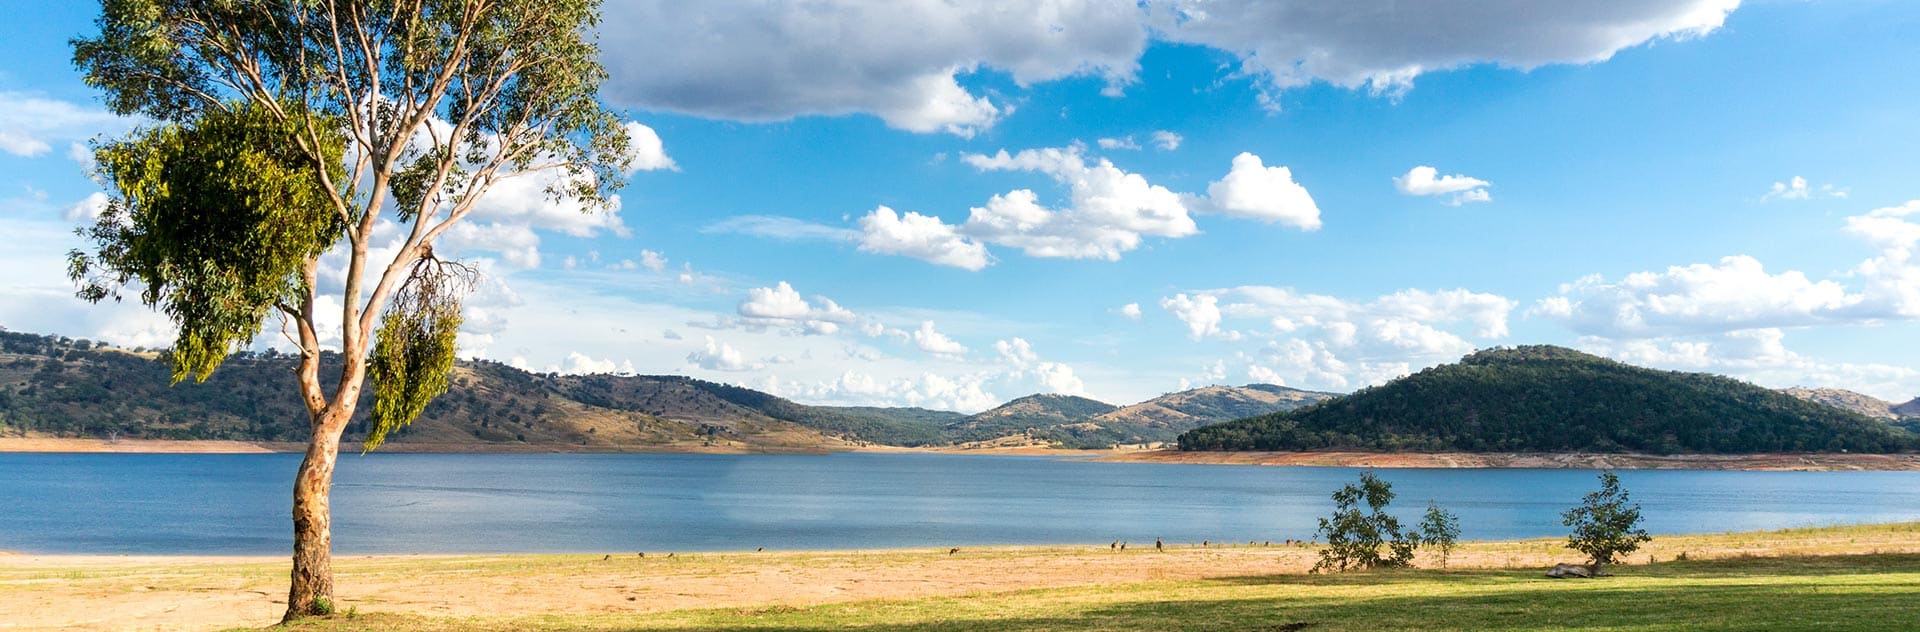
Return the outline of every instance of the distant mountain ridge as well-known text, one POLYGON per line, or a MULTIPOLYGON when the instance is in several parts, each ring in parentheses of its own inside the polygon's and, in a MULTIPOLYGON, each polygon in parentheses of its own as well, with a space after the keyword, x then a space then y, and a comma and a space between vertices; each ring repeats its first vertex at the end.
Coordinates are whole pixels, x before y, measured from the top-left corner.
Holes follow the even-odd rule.
MULTIPOLYGON (((841 449, 863 445, 935 446, 1013 438, 1082 448, 1170 440, 1184 427, 1145 425, 1136 428, 1125 419, 1093 420, 1121 409, 1106 403, 1071 395, 1033 395, 976 415, 929 409, 806 405, 753 389, 678 376, 561 375, 532 373, 489 361, 457 362, 451 391, 431 403, 418 421, 389 438, 395 446, 518 446, 578 449, 630 449, 700 447, 793 450, 841 449)), ((235 354, 206 383, 169 386, 169 372, 157 354, 0 329, 0 435, 28 432, 53 436, 303 441, 307 417, 286 378, 294 359, 276 354, 235 354)), ((345 440, 357 441, 365 432, 364 420, 351 425, 345 440)), ((1224 421, 1232 417, 1195 415, 1196 422, 1224 421)))
POLYGON ((1852 412, 1716 375, 1652 370, 1558 347, 1541 345, 1487 350, 1377 386, 1301 409, 1197 428, 1178 438, 1183 450, 1353 450, 1386 451, 1725 453, 1841 451, 1882 453, 1920 448, 1920 438, 1899 427, 1852 412))

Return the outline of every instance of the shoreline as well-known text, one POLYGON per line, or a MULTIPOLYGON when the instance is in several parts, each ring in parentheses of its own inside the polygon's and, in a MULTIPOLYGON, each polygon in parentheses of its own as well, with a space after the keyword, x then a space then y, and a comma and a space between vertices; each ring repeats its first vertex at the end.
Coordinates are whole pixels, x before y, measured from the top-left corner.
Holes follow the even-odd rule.
POLYGON ((1297 467, 1336 467, 1468 469, 1643 469, 1759 471, 1920 471, 1920 454, 1778 453, 1728 455, 1706 454, 1665 455, 1622 453, 1389 453, 1335 451, 1321 452, 1187 452, 1173 450, 1158 450, 1105 456, 1097 461, 1114 462, 1297 467))
MULTIPOLYGON (((1776 453, 1729 455, 1703 454, 1663 455, 1626 453, 1390 453, 1343 451, 1295 452, 1188 452, 1166 449, 1067 449, 1036 446, 990 447, 985 448, 870 446, 827 448, 672 445, 622 446, 584 445, 442 444, 395 442, 383 446, 380 453, 471 454, 823 454, 838 453, 995 455, 1061 458, 1095 462, 1230 465, 1282 467, 1339 467, 1474 469, 1659 469, 1763 471, 1920 471, 1920 454, 1776 453)), ((0 437, 0 453, 65 453, 236 454, 299 453, 306 447, 301 443, 204 440, 123 439, 119 440, 37 437, 0 437)))

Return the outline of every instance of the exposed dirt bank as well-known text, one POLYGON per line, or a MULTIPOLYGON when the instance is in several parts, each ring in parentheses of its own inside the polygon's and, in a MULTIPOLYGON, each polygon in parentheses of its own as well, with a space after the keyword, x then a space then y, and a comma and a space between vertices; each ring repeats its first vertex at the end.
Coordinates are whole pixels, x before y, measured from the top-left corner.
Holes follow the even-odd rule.
POLYGON ((1100 461, 1241 465, 1408 468, 1670 469, 1782 471, 1920 470, 1920 455, 1832 454, 1677 455, 1573 453, 1378 453, 1356 452, 1185 452, 1173 450, 1154 450, 1106 455, 1100 461))

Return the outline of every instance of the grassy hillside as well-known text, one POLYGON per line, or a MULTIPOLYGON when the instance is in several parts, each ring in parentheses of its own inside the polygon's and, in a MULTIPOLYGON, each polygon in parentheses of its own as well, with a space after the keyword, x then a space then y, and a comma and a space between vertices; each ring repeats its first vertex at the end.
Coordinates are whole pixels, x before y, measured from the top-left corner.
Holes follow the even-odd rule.
POLYGON ((1181 432, 1205 425, 1298 408, 1336 396, 1331 393, 1308 391, 1268 384, 1251 384, 1244 386, 1210 386, 1172 393, 1096 416, 1091 421, 1103 424, 1130 424, 1149 432, 1170 431, 1169 439, 1181 432))
POLYGON ((1721 376, 1650 370, 1550 345, 1480 351, 1461 360, 1307 408, 1198 428, 1179 437, 1185 450, 1308 450, 1337 449, 1428 451, 1725 453, 1838 451, 1885 452, 1912 449, 1917 444, 1912 433, 1860 415, 1721 376))
POLYGON ((1889 421, 1897 419, 1901 416, 1894 412, 1895 404, 1863 394, 1843 389, 1831 388, 1788 388, 1781 391, 1798 398, 1839 408, 1860 414, 1867 417, 1889 421))
POLYGON ((1013 435, 1029 435, 1038 440, 1055 442, 1074 447, 1101 447, 1115 443, 1103 437, 1080 434, 1094 429, 1083 424, 1090 418, 1117 409, 1114 405, 1079 396, 1052 394, 1036 394, 1012 400, 1000 406, 949 424, 946 428, 947 435, 961 442, 985 441, 1013 435))
MULTIPOLYGON (((902 443, 936 440, 945 417, 925 411, 883 417, 869 411, 809 407, 745 389, 677 376, 558 375, 529 373, 495 362, 463 361, 456 366, 452 390, 429 405, 418 421, 389 439, 397 445, 525 445, 603 447, 642 446, 666 447, 705 446, 780 449, 822 449, 858 443, 902 443)), ((170 385, 167 368, 157 355, 44 336, 0 331, 0 432, 61 436, 270 441, 303 441, 306 435, 306 414, 290 387, 293 358, 273 354, 232 356, 207 382, 170 385)), ((366 430, 364 419, 349 427, 347 439, 358 440, 366 430)), ((325 357, 322 364, 337 366, 337 358, 325 357)))

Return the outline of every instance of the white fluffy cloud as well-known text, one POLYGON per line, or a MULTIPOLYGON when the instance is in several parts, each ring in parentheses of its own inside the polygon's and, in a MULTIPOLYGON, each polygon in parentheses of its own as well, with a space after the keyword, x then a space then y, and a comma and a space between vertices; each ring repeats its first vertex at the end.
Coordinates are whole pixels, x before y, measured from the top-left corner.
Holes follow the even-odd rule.
POLYGON ((1551 297, 1536 305, 1535 314, 1564 320, 1579 333, 1617 338, 1638 337, 1812 324, 1840 317, 1862 301, 1834 280, 1813 281, 1799 271, 1770 274, 1759 260, 1745 255, 1725 257, 1716 264, 1697 264, 1670 267, 1663 272, 1639 272, 1613 282, 1595 274, 1563 286, 1558 297, 1551 297))
POLYGON ((1219 333, 1222 315, 1218 305, 1218 297, 1210 294, 1203 294, 1191 297, 1184 293, 1161 299, 1160 306, 1187 325, 1191 338, 1198 339, 1219 333))
POLYGON ((1620 50, 1656 40, 1698 37, 1719 29, 1740 0, 1623 0, 1606 2, 1515 3, 1511 2, 1399 2, 1395 0, 1354 0, 1335 4, 1310 0, 1179 0, 1154 6, 1156 32, 1172 40, 1214 47, 1239 54, 1242 72, 1262 82, 1268 107, 1278 108, 1277 92, 1321 80, 1345 88, 1366 88, 1375 94, 1398 95, 1409 89, 1418 75, 1484 63, 1526 70, 1550 64, 1591 63, 1607 60, 1620 50))
POLYGON ((749 289, 747 300, 740 302, 737 309, 741 324, 751 327, 768 327, 787 328, 799 333, 812 334, 830 334, 838 332, 840 325, 856 322, 858 316, 824 296, 814 296, 810 302, 783 280, 775 286, 749 289))
POLYGON ((1775 387, 1797 385, 1844 387, 1902 400, 1920 391, 1920 372, 1893 366, 1823 362, 1793 353, 1782 344, 1786 329, 1832 324, 1865 324, 1920 319, 1920 262, 1914 261, 1914 249, 1920 244, 1919 199, 1899 206, 1876 209, 1847 219, 1843 231, 1880 251, 1837 278, 1816 280, 1799 271, 1768 272, 1758 259, 1745 255, 1725 257, 1716 264, 1675 265, 1663 271, 1635 273, 1613 282, 1596 275, 1562 286, 1559 295, 1538 300, 1529 314, 1564 322, 1582 336, 1580 347, 1626 361, 1663 367, 1728 373, 1775 387))
POLYGON ((1138 303, 1129 303, 1118 308, 1118 312, 1124 317, 1130 320, 1137 321, 1141 320, 1143 316, 1142 309, 1138 303))
POLYGON ((1877 209, 1846 219, 1844 232, 1879 250, 1879 255, 1861 262, 1840 279, 1813 280, 1800 271, 1769 273, 1758 259, 1743 255, 1724 257, 1716 264, 1673 266, 1662 272, 1639 272, 1612 282, 1596 274, 1562 286, 1558 295, 1538 301, 1530 313, 1567 322, 1578 333, 1612 339, 1627 339, 1838 323, 1859 323, 1920 318, 1920 261, 1915 261, 1915 248, 1920 242, 1920 199, 1898 206, 1877 209))
POLYGON ((605 90, 610 99, 627 105, 738 120, 779 120, 801 115, 871 113, 897 129, 971 136, 1010 112, 1009 104, 971 93, 958 78, 986 66, 1007 71, 1021 85, 1080 75, 1104 76, 1115 93, 1131 81, 1147 39, 1142 10, 1132 4, 1097 0, 1051 2, 1043 5, 1012 1, 955 3, 920 1, 878 4, 853 0, 788 3, 720 0, 696 3, 649 1, 611 3, 604 8, 603 33, 603 59, 612 75, 605 90))
POLYGON ((1284 166, 1266 167, 1258 155, 1244 152, 1233 158, 1229 173, 1223 178, 1210 184, 1207 190, 1207 203, 1195 204, 1196 209, 1271 223, 1280 223, 1311 231, 1321 228, 1320 210, 1305 187, 1295 182, 1289 169, 1284 166))
POLYGON ((664 255, 655 251, 643 249, 641 252, 641 258, 639 265, 650 271, 657 272, 663 272, 669 260, 664 255))
POLYGON ((1404 175, 1394 178, 1395 188, 1405 195, 1421 196, 1452 195, 1445 203, 1455 206, 1467 203, 1491 201, 1490 194, 1485 190, 1492 185, 1487 181, 1459 174, 1440 176, 1435 168, 1422 165, 1411 169, 1404 175))
POLYGON ((958 356, 963 355, 969 350, 964 346, 936 330, 934 321, 922 321, 917 329, 911 332, 911 338, 915 345, 927 353, 943 356, 958 356))
POLYGON ((1517 303, 1497 295, 1460 290, 1432 291, 1409 289, 1363 301, 1351 301, 1330 296, 1303 293, 1288 287, 1243 286, 1178 294, 1161 300, 1161 306, 1186 324, 1189 338, 1210 338, 1232 344, 1242 340, 1264 341, 1250 351, 1237 351, 1235 361, 1249 380, 1308 388, 1343 389, 1386 381, 1421 367, 1452 360, 1484 344, 1507 337, 1509 316, 1517 303))
POLYGON ((63 213, 63 218, 69 222, 78 223, 93 224, 106 210, 112 198, 105 193, 96 191, 88 195, 80 201, 68 207, 63 213))
POLYGON ((677 164, 665 153, 663 140, 654 129, 641 123, 629 121, 623 126, 629 137, 629 155, 632 161, 630 168, 639 171, 668 170, 678 170, 677 164))
POLYGON ((1118 259, 1122 253, 1137 248, 1144 236, 1183 237, 1198 231, 1179 195, 1136 174, 1123 171, 1104 158, 1090 165, 1077 147, 1024 150, 1014 155, 1002 150, 994 155, 966 154, 962 160, 981 170, 1027 171, 1045 174, 1070 190, 1070 206, 1060 209, 1045 208, 1031 190, 1021 189, 992 197, 985 206, 973 208, 961 231, 980 240, 1021 249, 1030 256, 1046 257, 1118 259))
POLYGON ((970 270, 979 270, 990 264, 985 246, 958 233, 954 227, 944 223, 937 217, 923 215, 913 212, 899 214, 889 207, 880 206, 859 220, 862 231, 858 248, 865 252, 913 257, 934 263, 970 270))
POLYGON ((1843 388, 1897 402, 1904 402, 1920 392, 1920 371, 1907 367, 1870 363, 1825 362, 1790 350, 1785 344, 1786 333, 1778 328, 1759 328, 1714 334, 1619 340, 1591 336, 1581 338, 1576 345, 1583 350, 1633 364, 1674 370, 1711 372, 1732 375, 1772 389, 1796 386, 1843 388))
POLYGON ((1208 196, 1180 194, 1121 169, 1105 158, 1089 161, 1080 145, 987 154, 964 154, 961 160, 983 171, 1014 171, 1044 174, 1069 191, 1065 207, 1048 207, 1032 189, 1019 189, 991 196, 983 206, 972 208, 966 221, 951 225, 937 216, 880 206, 858 219, 858 232, 786 218, 739 216, 708 226, 704 231, 747 234, 785 240, 851 241, 863 252, 904 256, 968 270, 981 270, 994 262, 987 245, 1017 248, 1031 257, 1116 260, 1141 246, 1147 237, 1183 238, 1200 232, 1189 210, 1282 223, 1311 231, 1320 227, 1319 210, 1304 187, 1294 182, 1287 167, 1266 167, 1258 156, 1245 152, 1233 159, 1230 173, 1210 187, 1208 196))
MULTIPOLYGON (((604 208, 589 208, 578 199, 555 196, 548 192, 571 177, 561 170, 550 169, 529 173, 512 174, 494 182, 474 204, 468 218, 447 231, 438 245, 457 255, 472 252, 495 252, 516 265, 527 268, 538 267, 541 261, 539 231, 553 231, 576 237, 593 237, 605 232, 624 237, 631 233, 621 220, 621 198, 613 195, 604 208)), ((663 152, 658 135, 649 126, 629 121, 624 126, 632 138, 633 171, 678 168, 663 152)))
POLYGON ((688 363, 707 370, 737 372, 755 370, 764 368, 765 364, 748 362, 741 352, 726 343, 717 341, 711 336, 706 336, 704 349, 692 351, 685 357, 688 363))
POLYGON ((766 121, 805 115, 873 114, 897 129, 973 136, 1010 113, 1012 99, 986 96, 961 84, 968 74, 984 69, 1006 71, 1021 87, 1078 75, 1104 78, 1103 93, 1116 97, 1134 80, 1150 38, 1213 47, 1240 57, 1238 73, 1258 81, 1266 107, 1277 108, 1279 91, 1318 81, 1390 95, 1402 94, 1420 74, 1486 63, 1525 70, 1550 64, 1603 62, 1622 49, 1657 40, 1697 37, 1719 28, 1739 0, 1624 0, 1602 3, 1500 3, 1276 0, 1175 0, 1147 3, 1106 0, 1058 0, 1042 3, 1003 0, 957 3, 917 0, 879 4, 852 0, 782 3, 724 0, 694 3, 642 0, 608 4, 603 14, 603 59, 612 75, 605 90, 610 99, 623 105, 737 120, 766 121))
POLYGON ((615 374, 630 375, 635 373, 634 368, 630 360, 617 363, 610 359, 598 359, 577 351, 569 353, 564 363, 557 367, 549 367, 553 372, 576 375, 589 374, 615 374))
POLYGON ((1762 200, 1780 199, 1785 200, 1808 200, 1816 197, 1837 198, 1844 198, 1848 196, 1850 190, 1830 184, 1824 184, 1817 187, 1811 186, 1809 182, 1803 177, 1795 175, 1786 182, 1774 182, 1767 193, 1762 196, 1762 200))

